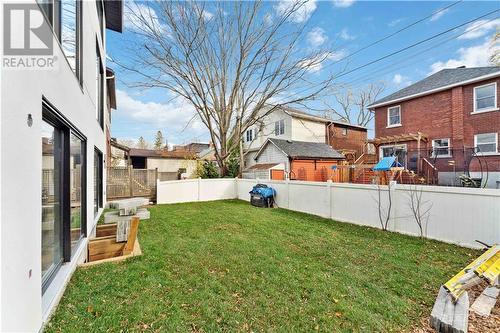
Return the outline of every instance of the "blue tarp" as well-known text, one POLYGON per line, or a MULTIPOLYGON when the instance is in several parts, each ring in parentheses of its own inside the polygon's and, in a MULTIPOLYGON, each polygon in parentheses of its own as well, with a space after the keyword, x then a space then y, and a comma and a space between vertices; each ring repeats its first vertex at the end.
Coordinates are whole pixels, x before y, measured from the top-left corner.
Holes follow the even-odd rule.
POLYGON ((265 198, 272 198, 276 193, 274 189, 266 186, 267 185, 261 184, 257 184, 259 185, 254 186, 252 190, 253 191, 248 192, 251 194, 256 194, 260 195, 265 198))
POLYGON ((373 168, 374 171, 388 171, 393 167, 401 167, 402 165, 398 162, 396 161, 396 157, 392 156, 388 157, 385 157, 380 160, 373 168))

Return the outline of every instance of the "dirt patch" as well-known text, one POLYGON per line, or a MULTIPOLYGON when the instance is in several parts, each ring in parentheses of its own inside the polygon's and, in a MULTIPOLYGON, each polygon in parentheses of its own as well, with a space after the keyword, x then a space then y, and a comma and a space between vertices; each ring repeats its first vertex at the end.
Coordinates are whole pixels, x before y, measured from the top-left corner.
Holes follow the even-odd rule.
MULTIPOLYGON (((500 332, 500 302, 498 299, 491 313, 488 317, 483 317, 478 315, 471 311, 469 311, 469 318, 468 333, 496 333, 500 332)), ((430 327, 429 322, 430 317, 426 317, 421 319, 421 326, 412 331, 414 333, 435 333, 436 331, 430 327)), ((472 305, 475 300, 488 285, 484 283, 472 288, 469 292, 470 304, 472 305)))

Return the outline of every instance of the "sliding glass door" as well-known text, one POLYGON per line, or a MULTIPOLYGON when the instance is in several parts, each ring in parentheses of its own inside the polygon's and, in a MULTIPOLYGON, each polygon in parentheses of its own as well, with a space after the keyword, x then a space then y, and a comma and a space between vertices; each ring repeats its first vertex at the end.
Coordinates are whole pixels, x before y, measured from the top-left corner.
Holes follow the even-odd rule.
POLYGON ((86 157, 85 153, 86 147, 85 139, 72 125, 68 123, 50 106, 44 103, 43 110, 42 133, 41 141, 42 145, 42 189, 41 193, 42 215, 41 255, 42 263, 42 291, 45 291, 61 264, 70 260, 75 253, 81 240, 86 235, 86 190, 86 157))
POLYGON ((63 261, 62 195, 62 165, 63 135, 60 129, 50 123, 43 121, 42 124, 42 224, 42 279, 44 286, 63 261))

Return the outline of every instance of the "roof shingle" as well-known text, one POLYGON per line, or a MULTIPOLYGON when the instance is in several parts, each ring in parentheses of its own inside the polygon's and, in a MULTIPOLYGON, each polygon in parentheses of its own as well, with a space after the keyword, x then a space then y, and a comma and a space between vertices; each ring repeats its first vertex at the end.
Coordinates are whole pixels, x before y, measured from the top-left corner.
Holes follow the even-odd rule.
POLYGON ((450 69, 445 69, 433 74, 426 78, 402 89, 392 94, 378 100, 368 106, 369 108, 383 104, 387 104, 392 101, 401 100, 414 95, 421 94, 452 85, 458 85, 462 82, 472 80, 487 75, 498 73, 500 77, 500 67, 494 66, 492 67, 458 68, 450 69))
POLYGON ((308 142, 277 139, 273 138, 269 138, 268 140, 275 145, 287 155, 292 158, 305 158, 328 159, 344 159, 345 157, 325 143, 308 142))

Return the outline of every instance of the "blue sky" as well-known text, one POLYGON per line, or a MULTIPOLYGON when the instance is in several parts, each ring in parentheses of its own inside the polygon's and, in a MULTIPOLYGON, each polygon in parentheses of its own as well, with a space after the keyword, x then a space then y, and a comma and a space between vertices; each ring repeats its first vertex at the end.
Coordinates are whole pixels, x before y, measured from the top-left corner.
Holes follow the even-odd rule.
MULTIPOLYGON (((312 79, 318 80, 334 73, 343 73, 436 34, 500 8, 500 1, 463 1, 388 39, 337 63, 334 59, 341 59, 377 40, 384 37, 453 3, 442 1, 411 2, 407 1, 362 1, 345 0, 341 1, 309 1, 301 13, 293 18, 296 24, 307 23, 301 47, 308 50, 327 49, 335 53, 332 59, 310 73, 312 79)), ((123 49, 130 41, 137 42, 137 36, 129 31, 134 29, 125 17, 124 34, 107 31, 108 65, 117 72, 117 110, 113 111, 112 136, 121 139, 137 139, 140 135, 152 142, 156 131, 161 130, 170 144, 180 144, 192 141, 208 141, 207 131, 194 115, 194 111, 188 103, 164 90, 144 90, 128 86, 133 80, 130 74, 120 70, 110 59, 120 62, 126 61, 127 54, 123 49)), ((423 78, 443 68, 452 68, 462 65, 470 67, 488 65, 488 58, 492 50, 491 39, 496 27, 500 26, 500 11, 401 53, 338 78, 335 83, 358 89, 371 82, 383 82, 386 87, 382 96, 389 94, 423 78)), ((284 2, 274 1, 265 3, 265 10, 273 15, 278 15, 280 6, 286 6, 284 2)), ((335 105, 332 100, 327 100, 328 104, 335 105)))

